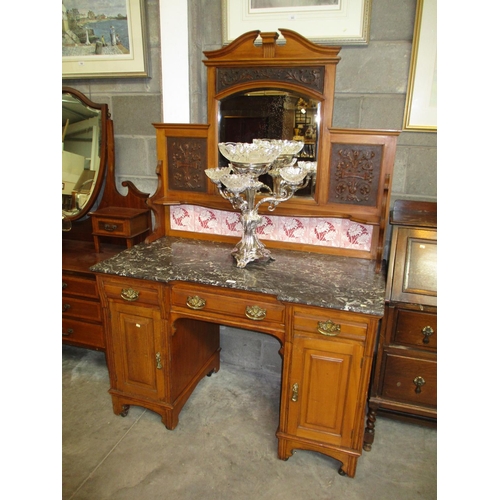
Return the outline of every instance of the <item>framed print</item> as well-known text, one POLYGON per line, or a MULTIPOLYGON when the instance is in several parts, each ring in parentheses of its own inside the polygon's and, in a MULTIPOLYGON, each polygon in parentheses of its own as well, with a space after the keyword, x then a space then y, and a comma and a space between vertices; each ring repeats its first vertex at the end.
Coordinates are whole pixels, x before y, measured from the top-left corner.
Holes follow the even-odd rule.
POLYGON ((148 77, 146 46, 146 36, 144 10, 144 0, 62 0, 62 78, 83 78, 148 77))
POLYGON ((406 101, 403 130, 428 132, 437 131, 437 0, 417 0, 417 7, 411 61, 406 101))
POLYGON ((223 22, 223 43, 227 44, 233 41, 239 36, 249 31, 258 30, 262 32, 277 32, 281 28, 291 29, 316 43, 324 43, 336 45, 368 44, 371 7, 371 0, 222 0, 223 22))

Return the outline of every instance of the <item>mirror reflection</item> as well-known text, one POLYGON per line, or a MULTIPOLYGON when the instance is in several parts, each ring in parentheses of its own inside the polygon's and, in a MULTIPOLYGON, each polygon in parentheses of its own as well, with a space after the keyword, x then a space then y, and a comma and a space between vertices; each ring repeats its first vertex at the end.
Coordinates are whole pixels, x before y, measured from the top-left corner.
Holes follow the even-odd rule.
MULTIPOLYGON (((297 157, 297 161, 317 162, 317 151, 320 109, 320 103, 308 96, 286 90, 272 89, 257 89, 234 94, 220 101, 219 112, 219 142, 251 142, 255 139, 275 139, 304 141, 304 147, 297 157)), ((311 182, 307 187, 296 192, 294 196, 314 196, 315 182, 311 182)), ((272 187, 272 178, 267 174, 258 180, 272 187)), ((219 167, 227 166, 227 160, 219 154, 219 167)))
POLYGON ((90 199, 97 180, 101 161, 100 157, 101 137, 101 110, 92 108, 86 105, 73 94, 63 92, 62 97, 62 205, 63 215, 72 217, 79 214, 90 199))

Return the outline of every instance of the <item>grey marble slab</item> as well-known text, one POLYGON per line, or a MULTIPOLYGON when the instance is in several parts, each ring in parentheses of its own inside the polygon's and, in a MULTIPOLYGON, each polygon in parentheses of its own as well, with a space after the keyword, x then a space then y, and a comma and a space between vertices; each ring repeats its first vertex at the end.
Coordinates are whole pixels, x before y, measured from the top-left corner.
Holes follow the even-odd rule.
POLYGON ((160 282, 182 281, 275 295, 281 301, 382 316, 384 311, 385 273, 375 273, 375 262, 370 260, 275 249, 271 250, 274 259, 267 262, 251 262, 243 269, 236 267, 236 263, 230 252, 234 246, 229 244, 192 239, 163 237, 150 244, 139 244, 91 267, 91 271, 108 274, 160 282))

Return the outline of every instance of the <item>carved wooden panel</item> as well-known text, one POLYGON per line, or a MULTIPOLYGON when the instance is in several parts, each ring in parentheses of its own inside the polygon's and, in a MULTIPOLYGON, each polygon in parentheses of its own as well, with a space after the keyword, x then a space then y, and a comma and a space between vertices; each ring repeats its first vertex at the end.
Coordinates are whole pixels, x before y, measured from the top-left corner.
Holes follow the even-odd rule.
POLYGON ((217 69, 217 74, 216 89, 217 93, 235 85, 250 82, 260 81, 265 82, 280 82, 297 84, 317 92, 323 93, 324 89, 324 82, 325 68, 320 66, 314 67, 272 67, 260 66, 262 67, 227 68, 225 67, 217 69))
POLYGON ((204 172, 207 167, 207 140, 204 138, 190 137, 167 137, 168 179, 170 190, 205 192, 207 184, 205 172, 204 172))
POLYGON ((375 144, 343 144, 335 143, 331 145, 330 168, 330 177, 328 199, 329 203, 351 204, 363 206, 376 206, 382 163, 383 146, 375 144))

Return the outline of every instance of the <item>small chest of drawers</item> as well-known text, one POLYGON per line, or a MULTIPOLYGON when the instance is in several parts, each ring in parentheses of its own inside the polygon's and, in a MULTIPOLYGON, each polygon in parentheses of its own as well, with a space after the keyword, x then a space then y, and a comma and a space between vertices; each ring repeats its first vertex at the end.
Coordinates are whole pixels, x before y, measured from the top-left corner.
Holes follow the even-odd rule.
POLYGON ((398 201, 395 205, 391 220, 393 231, 388 271, 385 310, 380 332, 376 359, 372 376, 367 423, 364 438, 364 449, 369 452, 374 440, 376 416, 381 411, 385 415, 433 425, 437 420, 437 273, 436 266, 437 244, 436 203, 398 201))
POLYGON ((125 239, 127 248, 130 248, 146 236, 150 229, 150 213, 149 209, 142 209, 119 207, 107 207, 91 213, 92 223, 92 233, 96 252, 100 253, 100 238, 104 237, 125 239))
POLYGON ((100 305, 95 276, 88 274, 87 275, 68 272, 63 272, 62 279, 62 332, 63 342, 73 345, 86 347, 101 350, 105 350, 104 335, 104 331, 102 321, 102 310, 100 305))

